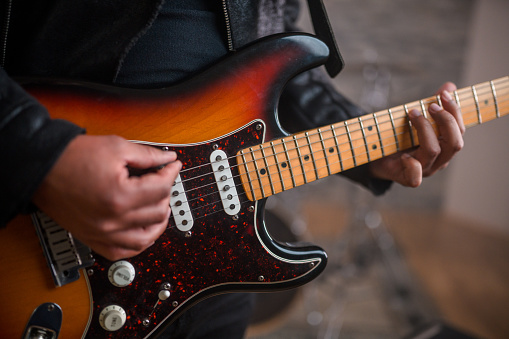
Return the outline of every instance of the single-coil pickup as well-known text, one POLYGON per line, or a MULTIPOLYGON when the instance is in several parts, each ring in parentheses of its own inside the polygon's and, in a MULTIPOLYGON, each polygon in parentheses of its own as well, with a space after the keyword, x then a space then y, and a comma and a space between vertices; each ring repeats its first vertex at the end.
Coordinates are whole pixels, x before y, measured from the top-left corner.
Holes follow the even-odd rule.
POLYGON ((214 150, 210 156, 210 160, 218 189, 221 199, 224 211, 229 215, 236 215, 240 210, 240 203, 237 191, 228 160, 228 158, 225 152, 221 150, 214 150))
POLYGON ((179 173, 176 179, 174 184, 172 188, 170 199, 170 205, 177 229, 184 232, 189 231, 193 227, 194 221, 192 216, 191 211, 184 188, 181 178, 179 173))

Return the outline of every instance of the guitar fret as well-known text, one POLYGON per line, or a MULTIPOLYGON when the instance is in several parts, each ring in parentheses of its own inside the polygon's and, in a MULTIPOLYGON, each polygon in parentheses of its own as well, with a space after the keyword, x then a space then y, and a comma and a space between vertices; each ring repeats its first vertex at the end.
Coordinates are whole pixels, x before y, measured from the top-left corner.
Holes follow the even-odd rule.
POLYGON ((331 125, 331 132, 332 130, 334 140, 337 150, 338 157, 340 164, 341 171, 344 171, 343 162, 341 154, 341 152, 337 137, 335 130, 335 129, 334 125, 331 125))
POLYGON ((442 102, 441 97, 440 95, 436 95, 436 100, 439 106, 443 108, 443 106, 442 102))
POLYGON ((249 168, 245 157, 244 151, 243 149, 240 153, 241 155, 245 170, 248 180, 249 186, 253 196, 253 200, 256 200, 255 193, 249 168))
POLYGON ((493 96, 496 113, 496 117, 499 118, 500 118, 500 114, 499 109, 496 92, 494 82, 492 81, 490 81, 490 85, 493 96))
POLYGON ((297 187, 294 175, 292 166, 290 160, 290 159, 286 145, 286 143, 284 139, 281 139, 287 161, 293 186, 293 187, 297 187))
POLYGON ((259 184, 260 184, 260 191, 263 199, 264 198, 266 197, 263 186, 264 186, 263 183, 258 166, 257 160, 255 158, 254 154, 254 150, 251 148, 249 148, 251 152, 253 158, 253 162, 257 176, 259 184))
POLYGON ((347 121, 345 121, 343 122, 346 129, 347 134, 351 150, 354 167, 358 166, 357 165, 356 157, 354 151, 353 143, 352 138, 350 133, 349 128, 347 121))
POLYGON ((381 133, 378 121, 376 114, 373 114, 373 116, 375 123, 379 140, 380 144, 381 151, 382 153, 382 157, 385 157, 385 152, 383 144, 382 139, 381 133))
POLYGON ((458 91, 455 90, 454 93, 455 100, 457 104, 459 109, 461 110, 461 105, 459 96, 458 91))
POLYGON ((318 168, 317 170, 314 154, 312 147, 312 145, 311 141, 309 137, 309 133, 307 132, 305 132, 305 134, 309 147, 310 151, 311 159, 313 163, 315 171, 316 179, 319 179, 318 168))
POLYGON ((278 170, 279 175, 282 188, 283 192, 284 191, 286 190, 284 180, 282 173, 282 171, 279 165, 279 161, 277 157, 277 152, 275 148, 274 144, 271 140, 270 145, 272 149, 273 155, 275 159, 276 166, 278 170))
MULTIPOLYGON (((360 165, 419 145, 419 140, 411 114, 413 109, 417 109, 421 114, 428 113, 427 119, 432 120, 427 111, 429 103, 435 103, 442 107, 448 104, 442 95, 435 95, 430 97, 368 115, 353 118, 342 122, 287 136, 274 142, 269 141, 260 146, 252 146, 237 153, 237 162, 244 191, 249 200, 258 200, 266 197, 360 165), (271 168, 265 179, 266 171, 271 168), (278 175, 273 171, 278 169, 278 175)), ((450 92, 458 106, 464 110, 463 119, 467 128, 509 114, 509 107, 503 99, 509 94, 506 86, 509 84, 509 77, 499 79, 450 92)), ((432 131, 440 135, 435 121, 432 131)))
POLYGON ((304 182, 304 183, 308 183, 306 172, 303 161, 301 153, 296 136, 294 134, 293 138, 298 156, 299 161, 301 165, 304 182))
POLYGON ((407 117, 408 124, 412 147, 415 147, 415 143, 413 130, 413 126, 411 121, 409 117, 409 112, 408 107, 405 103, 404 107, 405 113, 407 117))
POLYGON ((368 161, 369 163, 371 160, 371 159, 369 151, 369 147, 366 136, 363 124, 362 119, 361 117, 358 117, 358 119, 360 126, 361 130, 365 145, 366 153, 368 161))
POLYGON ((318 133, 322 147, 327 168, 328 174, 328 175, 332 175, 329 162, 327 153, 325 144, 322 133, 321 129, 317 129, 318 133))
POLYGON ((482 124, 482 117, 481 115, 479 103, 477 93, 475 87, 476 86, 471 86, 471 88, 475 103, 476 107, 477 115, 479 124, 482 124))
POLYGON ((266 169, 267 176, 269 181, 270 187, 273 195, 277 193, 276 192, 273 183, 270 171, 270 168, 267 159, 264 149, 263 145, 260 145, 260 148, 266 169))
POLYGON ((396 129, 393 116, 391 109, 386 110, 388 111, 391 122, 394 135, 396 146, 397 151, 400 151, 400 147, 396 129))
POLYGON ((427 120, 428 118, 427 113, 424 102, 422 101, 424 100, 419 100, 421 108, 423 115, 427 120))

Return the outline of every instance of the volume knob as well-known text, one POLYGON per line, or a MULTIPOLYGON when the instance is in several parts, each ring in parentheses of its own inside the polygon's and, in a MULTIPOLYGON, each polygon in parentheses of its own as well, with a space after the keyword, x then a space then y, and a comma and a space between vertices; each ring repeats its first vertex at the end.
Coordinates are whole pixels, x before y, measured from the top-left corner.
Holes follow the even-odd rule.
POLYGON ((119 287, 123 287, 127 286, 134 280, 135 274, 135 270, 133 266, 130 262, 123 260, 115 262, 111 265, 108 271, 108 278, 111 283, 115 286, 119 287))
POLYGON ((101 326, 107 331, 116 331, 120 329, 124 325, 126 321, 126 314, 123 308, 119 306, 115 305, 110 305, 103 309, 99 315, 99 321, 101 326))

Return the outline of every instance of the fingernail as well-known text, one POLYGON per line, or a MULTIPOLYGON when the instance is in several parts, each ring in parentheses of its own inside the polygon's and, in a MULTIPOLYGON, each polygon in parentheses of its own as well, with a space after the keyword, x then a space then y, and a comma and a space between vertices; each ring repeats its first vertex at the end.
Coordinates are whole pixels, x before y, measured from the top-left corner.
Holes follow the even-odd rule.
POLYGON ((408 114, 410 115, 408 116, 415 118, 420 116, 421 114, 421 112, 420 111, 416 109, 411 109, 413 110, 410 110, 408 114))
POLYGON ((173 151, 165 151, 165 152, 170 159, 173 159, 173 161, 177 159, 178 157, 177 153, 173 151))
POLYGON ((441 109, 441 107, 435 103, 432 103, 429 107, 429 111, 433 113, 438 113, 441 109))
POLYGON ((451 101, 452 99, 452 98, 451 94, 447 91, 443 91, 441 97, 447 101, 451 101))

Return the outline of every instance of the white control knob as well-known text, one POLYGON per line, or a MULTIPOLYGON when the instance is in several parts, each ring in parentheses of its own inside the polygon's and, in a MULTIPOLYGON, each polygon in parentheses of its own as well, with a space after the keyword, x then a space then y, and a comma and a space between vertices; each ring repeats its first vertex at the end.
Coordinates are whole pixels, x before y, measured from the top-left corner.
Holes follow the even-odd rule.
POLYGON ((135 274, 135 270, 133 266, 130 262, 123 260, 115 262, 111 265, 108 271, 108 277, 110 282, 115 286, 119 287, 123 287, 127 286, 134 280, 135 274))
POLYGON ((124 325, 126 321, 126 314, 123 308, 119 306, 115 305, 110 305, 102 310, 99 316, 99 321, 101 326, 107 331, 116 331, 120 329, 124 325))
POLYGON ((170 291, 166 290, 161 290, 158 294, 158 298, 163 301, 168 299, 169 298, 171 294, 170 291))

